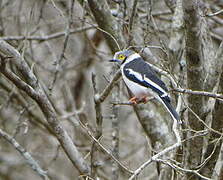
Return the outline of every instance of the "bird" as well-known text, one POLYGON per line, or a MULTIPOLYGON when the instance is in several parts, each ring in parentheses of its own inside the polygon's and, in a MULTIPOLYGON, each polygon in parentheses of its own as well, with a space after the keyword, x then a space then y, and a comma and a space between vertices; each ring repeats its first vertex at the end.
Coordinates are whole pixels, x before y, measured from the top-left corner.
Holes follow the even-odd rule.
POLYGON ((146 103, 148 97, 152 96, 160 102, 162 103, 169 113, 170 115, 176 122, 181 123, 180 118, 174 107, 172 106, 170 97, 168 93, 168 90, 164 82, 158 77, 156 73, 151 67, 139 54, 134 51, 129 49, 124 49, 126 50, 119 51, 115 53, 113 59, 110 60, 110 62, 117 62, 121 65, 120 66, 122 77, 125 83, 128 88, 132 93, 134 96, 128 101, 133 104, 139 104, 137 103, 142 102, 146 103))

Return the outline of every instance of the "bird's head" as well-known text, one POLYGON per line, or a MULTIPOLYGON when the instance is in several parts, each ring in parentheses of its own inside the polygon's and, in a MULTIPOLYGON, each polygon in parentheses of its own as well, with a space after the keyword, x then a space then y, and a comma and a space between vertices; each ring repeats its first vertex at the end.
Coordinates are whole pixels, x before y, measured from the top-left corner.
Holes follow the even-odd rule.
POLYGON ((113 58, 114 59, 108 60, 111 62, 117 62, 121 64, 123 64, 128 58, 129 57, 134 54, 136 54, 134 51, 130 50, 124 50, 116 52, 113 58))

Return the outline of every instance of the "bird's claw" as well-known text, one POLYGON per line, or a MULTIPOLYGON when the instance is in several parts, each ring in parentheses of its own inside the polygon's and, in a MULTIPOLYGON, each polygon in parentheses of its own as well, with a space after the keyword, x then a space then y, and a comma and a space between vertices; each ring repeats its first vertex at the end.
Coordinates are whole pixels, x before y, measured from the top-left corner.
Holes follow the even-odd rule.
POLYGON ((134 105, 138 104, 138 98, 134 97, 133 96, 130 100, 129 98, 129 102, 134 105))
POLYGON ((148 98, 145 96, 141 98, 140 99, 136 97, 132 97, 129 101, 131 104, 135 105, 141 103, 147 104, 146 103, 148 102, 148 98))

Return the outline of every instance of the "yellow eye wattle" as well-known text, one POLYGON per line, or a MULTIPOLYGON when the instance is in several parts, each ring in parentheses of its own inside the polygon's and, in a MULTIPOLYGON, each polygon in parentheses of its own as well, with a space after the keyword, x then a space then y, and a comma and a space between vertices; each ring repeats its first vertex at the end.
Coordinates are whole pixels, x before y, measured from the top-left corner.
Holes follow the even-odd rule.
POLYGON ((118 57, 119 60, 124 60, 125 58, 126 57, 122 54, 121 53, 118 57))

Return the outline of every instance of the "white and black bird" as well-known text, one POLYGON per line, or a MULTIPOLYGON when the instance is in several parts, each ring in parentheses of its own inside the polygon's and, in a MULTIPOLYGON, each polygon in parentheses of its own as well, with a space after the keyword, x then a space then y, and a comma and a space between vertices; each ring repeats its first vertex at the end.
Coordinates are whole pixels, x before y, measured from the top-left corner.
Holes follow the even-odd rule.
POLYGON ((170 97, 169 97, 167 88, 163 81, 158 77, 149 64, 145 62, 141 56, 137 53, 131 50, 124 50, 122 51, 116 52, 113 58, 110 62, 119 62, 121 65, 121 70, 123 79, 125 83, 130 90, 134 95, 135 97, 131 98, 130 101, 131 102, 135 104, 139 102, 147 102, 146 98, 151 95, 157 99, 163 104, 170 114, 173 119, 179 121, 177 122, 181 122, 178 114, 175 109, 171 104, 171 102, 170 97))

